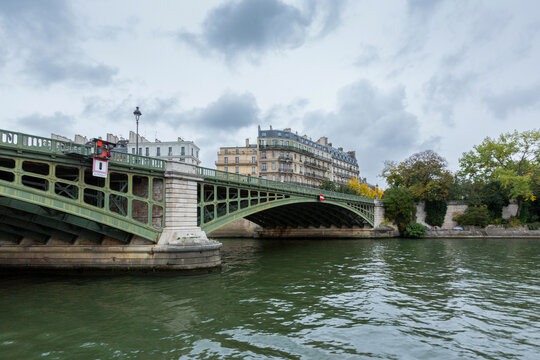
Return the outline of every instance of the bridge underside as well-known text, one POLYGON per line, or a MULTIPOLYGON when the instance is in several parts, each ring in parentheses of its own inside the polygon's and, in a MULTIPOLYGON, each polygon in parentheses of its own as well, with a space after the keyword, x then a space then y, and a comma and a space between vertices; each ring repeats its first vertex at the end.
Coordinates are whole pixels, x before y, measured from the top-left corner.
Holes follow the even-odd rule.
POLYGON ((127 244, 132 240, 133 235, 124 231, 102 224, 57 210, 11 198, 0 196, 0 242, 25 245, 38 244, 79 244, 83 245, 116 244, 127 244))
POLYGON ((333 226, 340 228, 351 228, 354 226, 362 227, 367 223, 363 218, 351 211, 340 206, 325 203, 315 202, 307 203, 296 203, 272 208, 246 216, 246 219, 255 223, 266 229, 281 228, 303 228, 314 227, 318 228, 322 227, 329 228, 333 226))

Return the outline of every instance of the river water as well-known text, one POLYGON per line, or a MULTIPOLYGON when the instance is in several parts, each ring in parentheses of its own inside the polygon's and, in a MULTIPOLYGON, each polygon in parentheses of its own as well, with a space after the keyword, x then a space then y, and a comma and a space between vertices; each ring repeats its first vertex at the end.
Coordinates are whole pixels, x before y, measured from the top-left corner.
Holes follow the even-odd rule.
POLYGON ((250 240, 223 240, 223 266, 220 271, 204 275, 183 276, 146 274, 77 276, 71 275, 4 275, 0 282, 0 359, 381 359, 540 359, 540 240, 513 239, 467 240, 462 239, 428 240, 250 240))

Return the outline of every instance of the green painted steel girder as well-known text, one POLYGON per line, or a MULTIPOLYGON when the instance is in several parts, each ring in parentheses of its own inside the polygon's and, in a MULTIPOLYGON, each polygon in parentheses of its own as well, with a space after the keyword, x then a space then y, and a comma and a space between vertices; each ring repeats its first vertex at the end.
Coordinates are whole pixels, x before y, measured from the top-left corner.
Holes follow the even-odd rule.
POLYGON ((156 229, 151 229, 136 222, 102 213, 85 206, 68 202, 60 198, 53 198, 40 194, 39 190, 27 189, 20 189, 10 184, 3 184, 0 187, 0 195, 9 198, 55 210, 60 211, 66 214, 62 221, 113 237, 122 239, 122 241, 127 241, 125 233, 134 234, 155 241, 158 239, 160 232, 156 229), (103 230, 99 224, 107 225, 107 229, 103 230), (117 231, 111 230, 116 228, 117 231))
POLYGON ((81 237, 96 242, 103 240, 104 235, 61 221, 51 217, 47 217, 32 213, 33 212, 26 212, 19 209, 25 207, 24 204, 20 205, 16 208, 0 207, 0 214, 9 216, 16 219, 23 220, 28 223, 32 223, 57 229, 69 234, 81 237))
POLYGON ((33 232, 37 234, 45 235, 49 237, 53 237, 63 241, 72 242, 76 237, 72 234, 67 233, 60 230, 26 221, 6 215, 0 215, 0 222, 14 227, 20 230, 28 230, 33 232))
POLYGON ((53 209, 41 206, 37 204, 31 203, 16 199, 4 197, 0 197, 0 206, 2 206, 19 210, 32 214, 40 215, 41 217, 48 218, 55 220, 97 233, 125 242, 130 242, 131 234, 118 229, 103 225, 90 220, 53 209))
MULTIPOLYGON (((373 219, 371 219, 363 212, 358 209, 353 207, 346 203, 338 201, 325 201, 322 203, 318 200, 312 197, 311 198, 295 197, 290 197, 288 198, 261 203, 238 210, 206 223, 201 223, 201 229, 208 233, 213 231, 226 224, 238 219, 247 217, 252 214, 259 213, 263 214, 264 211, 274 208, 282 207, 286 205, 306 203, 319 203, 322 205, 332 205, 346 210, 356 215, 372 226, 373 226, 373 219)), ((200 203, 199 206, 203 206, 207 203, 200 203)), ((331 224, 328 221, 327 224, 331 224)))

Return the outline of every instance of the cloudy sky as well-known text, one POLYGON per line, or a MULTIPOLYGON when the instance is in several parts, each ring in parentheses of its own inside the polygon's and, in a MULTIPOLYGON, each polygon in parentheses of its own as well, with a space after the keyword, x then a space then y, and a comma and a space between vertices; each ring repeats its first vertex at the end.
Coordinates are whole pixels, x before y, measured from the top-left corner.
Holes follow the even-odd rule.
POLYGON ((290 128, 315 139, 326 135, 334 145, 357 151, 361 175, 376 184, 385 160, 402 160, 415 152, 432 149, 448 159, 450 168, 456 169, 460 155, 485 138, 516 129, 520 131, 540 127, 540 1, 398 0, 394 1, 328 0, 66 1, 53 0, 0 0, 0 128, 48 136, 53 133, 71 137, 76 133, 91 137, 104 136, 108 131, 126 137, 135 127, 133 107, 141 107, 140 133, 150 139, 172 140, 179 136, 196 142, 201 148, 202 166, 213 167, 219 146, 241 145, 248 137, 254 142, 258 127, 290 128))

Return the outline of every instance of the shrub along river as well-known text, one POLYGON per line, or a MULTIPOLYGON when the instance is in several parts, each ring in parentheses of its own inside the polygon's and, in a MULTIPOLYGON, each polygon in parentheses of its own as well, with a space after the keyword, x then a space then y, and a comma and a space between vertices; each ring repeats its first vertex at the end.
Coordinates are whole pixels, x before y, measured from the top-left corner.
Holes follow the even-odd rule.
POLYGON ((0 358, 5 359, 365 359, 371 358, 392 359, 538 359, 540 352, 540 240, 529 239, 323 240, 276 240, 223 239, 223 268, 219 271, 204 275, 182 276, 172 274, 40 275, 4 275, 0 281, 0 358))

